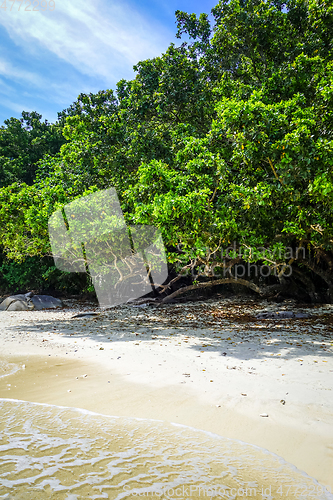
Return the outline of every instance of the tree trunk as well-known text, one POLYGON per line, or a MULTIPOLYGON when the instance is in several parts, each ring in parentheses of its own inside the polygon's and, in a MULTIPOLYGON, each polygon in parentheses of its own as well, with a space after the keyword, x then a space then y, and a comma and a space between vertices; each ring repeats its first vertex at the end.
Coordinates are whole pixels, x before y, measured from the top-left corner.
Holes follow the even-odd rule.
POLYGON ((236 284, 245 286, 251 289, 260 294, 261 292, 260 288, 252 282, 239 278, 238 279, 234 278, 224 278, 214 281, 200 283, 183 287, 179 289, 167 296, 162 300, 162 303, 166 303, 170 301, 176 297, 188 291, 209 287, 222 284, 236 284))
POLYGON ((298 261, 302 263, 316 274, 322 278, 324 280, 328 287, 327 293, 328 297, 328 300, 331 304, 333 301, 333 289, 332 274, 330 271, 326 271, 320 267, 313 261, 312 261, 305 259, 298 259, 298 261))

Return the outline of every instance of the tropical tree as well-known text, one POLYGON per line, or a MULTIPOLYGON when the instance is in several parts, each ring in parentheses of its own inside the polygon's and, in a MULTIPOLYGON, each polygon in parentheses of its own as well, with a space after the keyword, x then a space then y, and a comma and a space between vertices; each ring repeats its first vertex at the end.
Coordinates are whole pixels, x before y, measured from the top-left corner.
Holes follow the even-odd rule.
MULTIPOLYGON (((186 292, 174 289, 184 275, 191 289, 226 283, 242 284, 263 295, 281 292, 302 296, 305 287, 311 299, 331 300, 333 295, 332 212, 333 182, 332 169, 333 125, 332 4, 317 0, 221 0, 212 11, 214 21, 210 23, 207 14, 196 15, 177 11, 178 39, 185 33, 191 39, 177 47, 172 43, 163 56, 138 62, 134 80, 120 80, 115 89, 80 95, 73 105, 59 114, 57 133, 62 130, 62 146, 52 149, 44 142, 31 165, 29 177, 18 176, 20 161, 28 165, 25 154, 34 129, 39 130, 40 117, 31 117, 31 124, 23 127, 13 119, 1 133, 15 132, 19 142, 15 166, 10 170, 6 162, 6 182, 17 181, 0 189, 0 216, 4 223, 0 233, 0 244, 8 258, 19 260, 50 254, 47 226, 48 218, 54 211, 80 196, 113 186, 117 191, 128 225, 147 224, 160 227, 167 250, 172 281, 160 287, 161 295, 186 292)), ((8 162, 10 147, 3 156, 8 162)))
POLYGON ((61 127, 59 124, 49 124, 47 121, 41 122, 42 116, 35 112, 24 112, 23 110, 21 119, 11 118, 4 121, 5 125, 0 127, 0 187, 6 186, 14 182, 24 182, 30 184, 34 181, 38 162, 45 155, 55 155, 60 149, 61 145, 65 143, 65 139, 62 134, 61 127))

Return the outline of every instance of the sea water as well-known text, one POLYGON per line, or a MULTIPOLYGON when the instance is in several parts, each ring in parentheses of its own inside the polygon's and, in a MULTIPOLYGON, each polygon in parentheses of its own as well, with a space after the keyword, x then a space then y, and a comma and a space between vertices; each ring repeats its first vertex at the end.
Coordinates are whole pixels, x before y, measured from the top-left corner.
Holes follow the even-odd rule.
POLYGON ((255 446, 184 426, 160 421, 106 416, 79 409, 5 399, 0 399, 0 499, 44 500, 51 499, 77 500, 82 499, 183 499, 236 499, 252 497, 265 500, 291 498, 296 499, 333 499, 333 495, 315 480, 274 454, 255 446))
POLYGON ((7 360, 0 358, 0 378, 6 377, 7 376, 12 375, 21 369, 21 367, 19 364, 7 361, 7 360))

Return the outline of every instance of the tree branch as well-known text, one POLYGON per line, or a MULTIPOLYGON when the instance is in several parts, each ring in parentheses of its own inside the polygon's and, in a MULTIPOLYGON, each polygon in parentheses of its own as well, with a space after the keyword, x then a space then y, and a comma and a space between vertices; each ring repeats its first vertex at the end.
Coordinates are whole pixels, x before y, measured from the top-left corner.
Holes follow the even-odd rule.
POLYGON ((261 292, 259 287, 253 283, 243 279, 239 278, 223 278, 218 280, 209 282, 200 283, 183 287, 174 292, 166 297, 162 300, 162 304, 168 302, 174 298, 188 291, 200 289, 222 284, 233 284, 242 285, 247 287, 251 289, 260 294, 261 292))
POLYGON ((278 176, 274 167, 270 158, 267 158, 268 161, 276 178, 281 184, 282 185, 284 185, 283 182, 278 176))

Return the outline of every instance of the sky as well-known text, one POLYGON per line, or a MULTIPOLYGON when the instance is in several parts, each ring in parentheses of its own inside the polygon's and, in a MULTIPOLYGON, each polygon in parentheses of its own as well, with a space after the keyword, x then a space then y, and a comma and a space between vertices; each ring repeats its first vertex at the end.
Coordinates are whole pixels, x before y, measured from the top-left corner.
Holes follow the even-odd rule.
POLYGON ((138 61, 156 57, 164 53, 172 42, 178 45, 182 42, 175 37, 177 30, 175 15, 177 9, 191 13, 210 12, 219 0, 34 0, 13 0, 0 0, 0 127, 10 117, 21 118, 21 111, 36 111, 51 123, 57 121, 57 113, 70 106, 80 93, 96 93, 100 90, 115 89, 118 81, 124 78, 128 80, 135 77, 133 67, 138 61))

